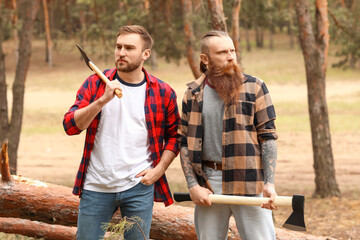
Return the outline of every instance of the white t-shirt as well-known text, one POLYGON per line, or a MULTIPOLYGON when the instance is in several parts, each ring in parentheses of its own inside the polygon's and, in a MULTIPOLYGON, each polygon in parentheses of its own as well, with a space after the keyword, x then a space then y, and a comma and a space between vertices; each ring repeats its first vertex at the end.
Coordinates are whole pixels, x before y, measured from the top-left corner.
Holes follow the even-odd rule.
POLYGON ((95 137, 94 145, 91 154, 84 185, 84 189, 99 192, 107 192, 111 193, 124 191, 134 186, 140 182, 141 178, 134 177, 142 171, 151 167, 152 162, 150 156, 151 154, 144 109, 146 90, 146 79, 138 84, 130 84, 120 80, 123 96, 122 98, 115 97, 103 107, 99 124, 95 137))

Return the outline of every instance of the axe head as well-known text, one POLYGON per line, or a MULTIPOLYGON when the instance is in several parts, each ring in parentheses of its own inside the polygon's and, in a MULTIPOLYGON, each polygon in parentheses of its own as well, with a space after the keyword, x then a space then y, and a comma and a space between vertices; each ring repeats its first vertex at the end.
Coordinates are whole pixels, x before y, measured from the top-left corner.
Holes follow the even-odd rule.
POLYGON ((83 49, 77 44, 76 45, 82 55, 85 62, 90 69, 93 70, 90 66, 89 63, 91 61, 89 57, 88 57, 83 49))
POLYGON ((304 203, 305 199, 303 195, 293 195, 292 202, 292 204, 293 212, 283 225, 283 227, 291 230, 300 231, 306 231, 305 223, 304 218, 304 203))

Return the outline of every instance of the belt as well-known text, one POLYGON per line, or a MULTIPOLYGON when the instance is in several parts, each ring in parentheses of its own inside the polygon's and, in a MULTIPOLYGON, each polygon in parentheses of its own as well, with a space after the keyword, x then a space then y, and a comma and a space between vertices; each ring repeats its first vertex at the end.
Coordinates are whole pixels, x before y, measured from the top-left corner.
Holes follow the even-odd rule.
POLYGON ((203 165, 211 168, 217 170, 222 170, 222 163, 212 162, 214 161, 207 161, 203 160, 202 163, 203 165))

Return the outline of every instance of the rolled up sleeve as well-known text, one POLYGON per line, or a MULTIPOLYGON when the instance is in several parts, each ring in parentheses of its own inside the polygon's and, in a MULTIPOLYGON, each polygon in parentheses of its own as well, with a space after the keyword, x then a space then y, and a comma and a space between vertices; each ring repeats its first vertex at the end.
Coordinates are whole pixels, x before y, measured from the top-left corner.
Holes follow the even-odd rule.
POLYGON ((256 128, 259 142, 262 142, 266 140, 272 139, 276 140, 278 137, 276 133, 275 121, 276 117, 275 109, 273 104, 268 90, 264 82, 259 86, 258 92, 256 96, 255 109, 254 123, 256 128))

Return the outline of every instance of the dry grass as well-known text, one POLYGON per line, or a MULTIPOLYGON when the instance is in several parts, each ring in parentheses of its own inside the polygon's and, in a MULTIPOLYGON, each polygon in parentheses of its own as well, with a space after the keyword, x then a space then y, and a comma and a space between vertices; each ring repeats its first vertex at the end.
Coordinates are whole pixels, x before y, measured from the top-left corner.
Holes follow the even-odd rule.
MULTIPOLYGON (((278 146, 278 162, 276 180, 278 195, 302 194, 306 196, 305 219, 310 234, 330 236, 340 239, 358 239, 360 234, 360 188, 359 184, 360 176, 359 158, 360 154, 360 104, 360 72, 352 70, 345 71, 328 68, 327 95, 332 135, 332 143, 338 184, 342 193, 342 198, 326 199, 314 199, 310 196, 314 190, 314 177, 310 129, 307 106, 307 94, 302 52, 297 48, 292 50, 285 46, 283 40, 279 37, 275 51, 264 49, 244 53, 242 57, 246 72, 257 76, 266 81, 277 110, 277 126, 279 135, 278 146)), ((60 50, 55 52, 54 67, 49 69, 44 61, 44 42, 34 41, 32 61, 26 84, 25 107, 23 125, 19 148, 18 173, 26 177, 64 185, 72 186, 82 154, 84 135, 67 137, 62 129, 62 117, 74 101, 77 89, 91 72, 82 61, 74 45, 62 42, 60 50)), ((167 63, 160 60, 158 70, 149 72, 169 83, 177 91, 179 104, 185 89, 185 83, 194 79, 185 61, 175 64, 167 63)), ((167 173, 169 182, 173 191, 186 191, 186 186, 178 158, 174 160, 167 173)), ((6 43, 4 48, 7 52, 6 65, 9 90, 8 99, 11 104, 11 85, 14 76, 15 60, 13 56, 11 43, 6 43)), ((280 227, 290 213, 291 209, 280 209, 274 213, 276 226, 280 227)), ((112 60, 106 64, 95 56, 90 56, 100 69, 113 66, 112 60)), ((23 239, 12 236, 6 239, 23 239)), ((6 238, 0 235, 1 240, 6 238)), ((330 57, 330 62, 335 60, 330 57)))

